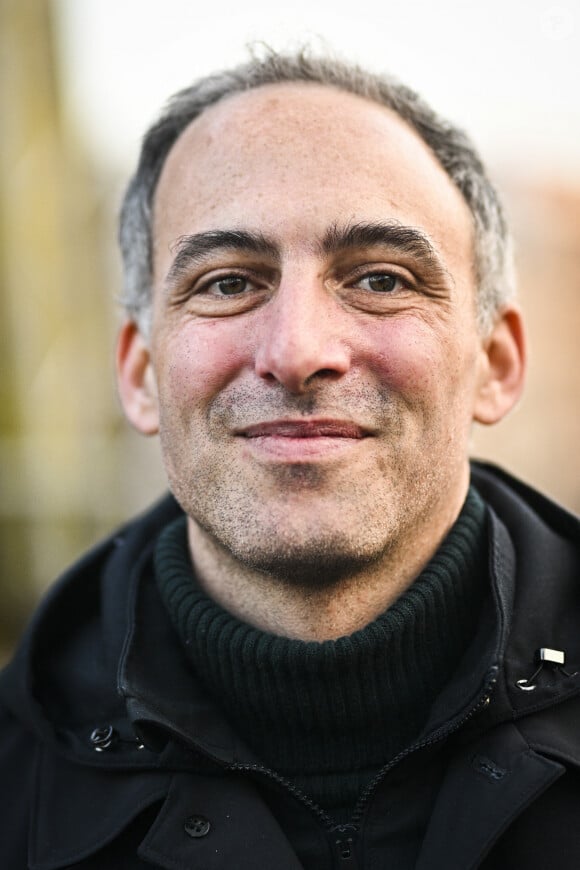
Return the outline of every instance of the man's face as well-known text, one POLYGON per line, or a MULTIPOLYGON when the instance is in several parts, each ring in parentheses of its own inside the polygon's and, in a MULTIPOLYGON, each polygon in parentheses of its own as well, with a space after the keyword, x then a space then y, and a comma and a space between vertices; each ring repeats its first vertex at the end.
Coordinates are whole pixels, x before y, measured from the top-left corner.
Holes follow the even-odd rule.
POLYGON ((156 192, 154 216, 154 303, 150 353, 157 394, 161 445, 171 488, 189 516, 195 534, 209 535, 245 565, 310 583, 323 571, 337 577, 359 566, 375 564, 445 531, 461 507, 468 481, 467 446, 484 357, 476 325, 472 225, 462 197, 422 141, 392 112, 362 98, 319 86, 292 84, 265 87, 222 101, 189 126, 170 152, 156 192))

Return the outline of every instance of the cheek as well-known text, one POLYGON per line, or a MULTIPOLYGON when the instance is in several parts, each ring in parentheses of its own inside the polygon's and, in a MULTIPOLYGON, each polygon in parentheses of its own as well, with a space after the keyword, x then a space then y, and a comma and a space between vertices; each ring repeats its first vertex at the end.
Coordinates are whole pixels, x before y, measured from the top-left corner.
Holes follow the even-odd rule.
POLYGON ((441 358, 441 344, 437 341, 432 331, 414 318, 400 318, 387 319, 367 329, 365 337, 366 365, 374 370, 380 381, 410 401, 416 401, 419 396, 437 384, 438 379, 437 374, 441 358))
POLYGON ((163 363, 158 375, 160 394, 166 400, 162 403, 176 411, 180 408, 185 416, 196 406, 202 406, 228 384, 245 364, 247 355, 247 344, 240 332, 228 328, 230 321, 223 321, 199 321, 174 332, 163 343, 163 349, 159 356, 163 363))
POLYGON ((400 317, 384 321, 367 330, 365 345, 366 358, 363 363, 373 370, 378 380, 387 389, 398 395, 409 406, 424 406, 432 414, 438 411, 448 411, 456 404, 468 406, 467 398, 471 393, 475 379, 476 348, 459 340, 460 330, 445 330, 440 323, 433 324, 420 317, 400 317))

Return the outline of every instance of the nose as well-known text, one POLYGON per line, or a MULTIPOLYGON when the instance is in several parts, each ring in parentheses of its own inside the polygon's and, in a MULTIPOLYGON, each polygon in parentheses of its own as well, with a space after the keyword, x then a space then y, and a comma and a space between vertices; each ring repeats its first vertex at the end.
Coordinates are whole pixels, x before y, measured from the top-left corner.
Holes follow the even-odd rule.
POLYGON ((338 379, 350 369, 351 355, 342 320, 344 314, 320 281, 302 277, 291 280, 282 280, 275 295, 263 310, 264 318, 261 325, 255 359, 255 369, 257 374, 266 380, 279 382, 291 393, 298 394, 306 392, 315 379, 338 379))

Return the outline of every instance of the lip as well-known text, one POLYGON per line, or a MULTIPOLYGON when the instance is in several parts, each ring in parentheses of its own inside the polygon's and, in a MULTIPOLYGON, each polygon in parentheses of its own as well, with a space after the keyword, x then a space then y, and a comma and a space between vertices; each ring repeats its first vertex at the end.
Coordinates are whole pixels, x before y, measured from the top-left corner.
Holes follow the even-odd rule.
POLYGON ((320 419, 297 420, 285 419, 262 422, 245 427, 237 431, 237 435, 242 437, 253 455, 261 460, 294 463, 324 460, 353 449, 371 434, 368 430, 350 420, 320 419))
POLYGON ((315 419, 301 420, 283 419, 257 423, 236 431, 237 434, 247 438, 273 437, 293 439, 332 438, 352 439, 359 440, 369 435, 370 431, 351 421, 330 419, 315 419))

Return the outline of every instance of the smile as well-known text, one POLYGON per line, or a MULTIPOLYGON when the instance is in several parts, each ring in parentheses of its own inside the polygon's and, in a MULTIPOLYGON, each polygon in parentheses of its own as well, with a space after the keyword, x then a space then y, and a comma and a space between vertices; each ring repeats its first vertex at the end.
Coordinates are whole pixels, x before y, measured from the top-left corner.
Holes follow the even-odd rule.
POLYGON ((291 462, 297 462, 320 459, 350 450, 371 434, 368 430, 351 421, 319 419, 313 420, 279 420, 260 423, 246 427, 235 433, 247 440, 252 453, 263 459, 269 458, 291 462))
POLYGON ((267 437, 297 438, 302 439, 325 437, 336 438, 359 439, 369 434, 368 430, 351 421, 320 419, 304 420, 278 420, 260 423, 246 427, 235 433, 248 438, 267 437))

